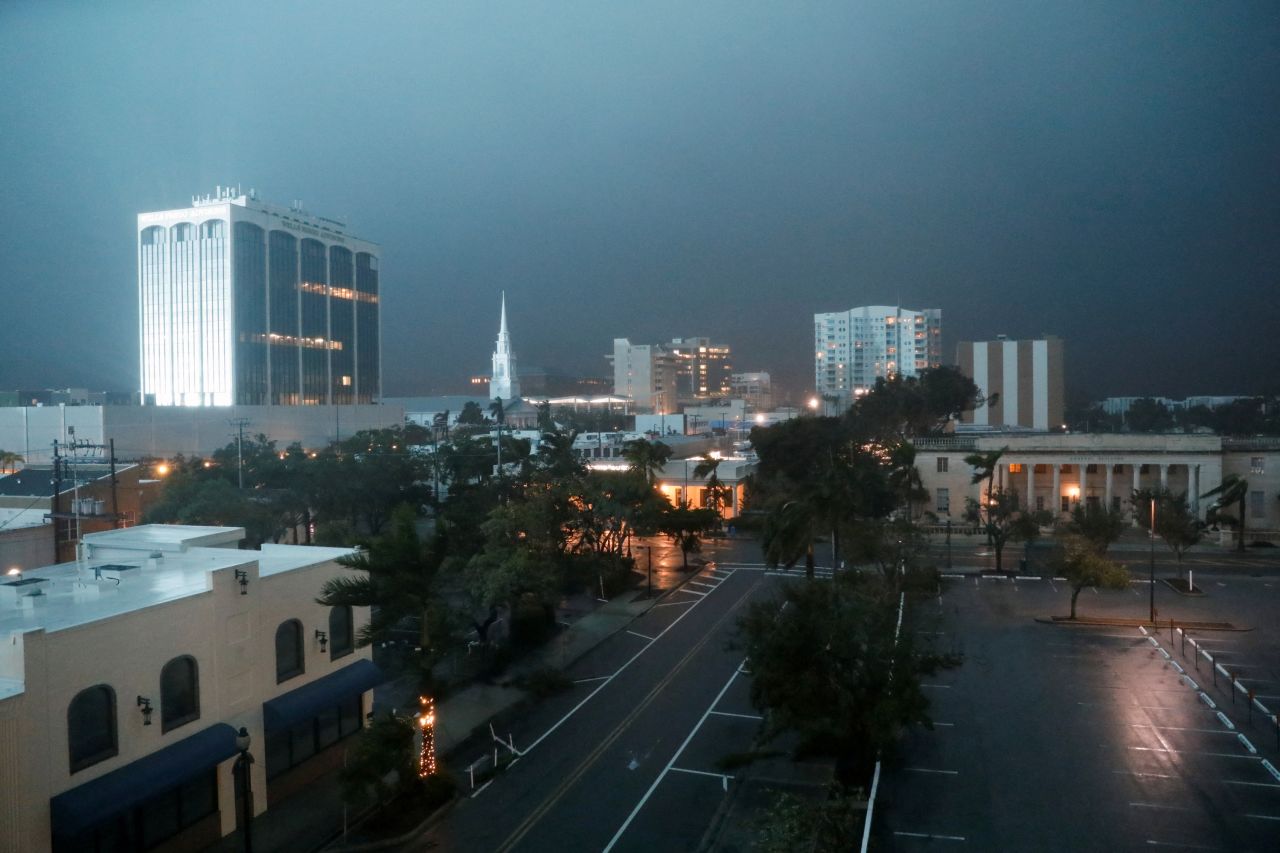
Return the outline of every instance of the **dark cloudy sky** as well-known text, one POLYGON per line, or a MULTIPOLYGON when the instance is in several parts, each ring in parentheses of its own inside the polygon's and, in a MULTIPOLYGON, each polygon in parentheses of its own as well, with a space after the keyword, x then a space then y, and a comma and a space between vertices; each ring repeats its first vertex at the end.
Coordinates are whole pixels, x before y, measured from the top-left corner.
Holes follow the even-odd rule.
POLYGON ((647 341, 704 333, 734 346, 738 369, 768 369, 798 392, 811 383, 812 313, 880 303, 943 308, 947 352, 961 339, 1057 333, 1067 340, 1068 384, 1100 394, 1280 391, 1280 5, 1273 2, 750 3, 464 2, 6 2, 0 3, 0 306, 0 388, 44 386, 136 387, 138 351, 134 218, 139 211, 186 206, 192 194, 235 182, 281 204, 301 198, 313 213, 346 217, 354 233, 382 244, 387 394, 440 391, 487 367, 503 288, 521 363, 601 375, 613 336, 647 341))

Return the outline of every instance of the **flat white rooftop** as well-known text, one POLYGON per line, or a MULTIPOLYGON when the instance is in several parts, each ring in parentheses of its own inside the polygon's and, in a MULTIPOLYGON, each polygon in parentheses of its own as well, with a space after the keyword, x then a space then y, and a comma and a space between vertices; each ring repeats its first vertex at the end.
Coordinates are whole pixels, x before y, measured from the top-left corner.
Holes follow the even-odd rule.
MULTIPOLYGON (((257 564, 259 581, 291 571, 328 562, 351 553, 353 549, 294 545, 269 545, 258 551, 216 546, 242 540, 244 529, 171 525, 148 525, 85 535, 87 557, 80 562, 60 564, 0 577, 0 638, 14 632, 42 628, 47 632, 63 630, 207 592, 212 587, 212 571, 257 564)), ((5 689, 0 682, 0 698, 5 689)))

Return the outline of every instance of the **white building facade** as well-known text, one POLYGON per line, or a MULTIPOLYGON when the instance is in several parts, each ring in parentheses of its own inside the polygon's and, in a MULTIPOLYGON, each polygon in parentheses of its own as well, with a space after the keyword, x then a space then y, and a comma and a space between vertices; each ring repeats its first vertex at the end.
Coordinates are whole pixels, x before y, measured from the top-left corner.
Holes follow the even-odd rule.
MULTIPOLYGON (((943 520, 960 521, 965 517, 966 499, 978 500, 985 485, 972 483, 973 470, 963 459, 976 452, 1002 451, 993 484, 1017 495, 1019 504, 1065 520, 1077 505, 1092 504, 1113 508, 1131 519, 1135 510, 1130 499, 1135 490, 1163 487, 1185 496, 1194 513, 1204 519, 1213 499, 1200 497, 1221 484, 1225 476, 1236 475, 1249 483, 1244 510, 1247 540, 1280 541, 1280 438, 1232 439, 1200 434, 1033 434, 1005 433, 979 436, 941 436, 916 439, 917 468, 929 498, 924 508, 943 520)), ((1227 507, 1234 516, 1238 507, 1227 507)))
POLYGON ((137 222, 138 281, 141 353, 141 391, 145 402, 168 406, 372 404, 381 394, 379 247, 348 234, 343 223, 309 214, 297 206, 289 210, 259 202, 254 193, 219 187, 216 195, 193 198, 191 207, 139 214, 137 222))
POLYGON ((923 369, 941 366, 941 309, 910 310, 895 306, 864 306, 841 312, 814 314, 815 389, 818 394, 846 404, 857 395, 870 390, 878 379, 896 375, 916 377, 923 369))
POLYGON ((676 412, 677 394, 677 367, 672 354, 663 345, 635 345, 625 338, 616 338, 613 343, 613 353, 605 357, 612 362, 614 377, 614 392, 616 396, 630 398, 637 409, 647 409, 656 414, 676 412))
POLYGON ((353 572, 334 562, 350 549, 267 545, 260 551, 236 551, 243 529, 149 525, 85 536, 84 559, 0 580, 0 847, 7 851, 165 850, 201 849, 235 830, 241 810, 232 773, 240 728, 250 733, 254 814, 262 813, 318 775, 340 765, 349 738, 362 729, 380 673, 354 639, 368 619, 367 608, 327 608, 314 601, 325 581, 353 572))

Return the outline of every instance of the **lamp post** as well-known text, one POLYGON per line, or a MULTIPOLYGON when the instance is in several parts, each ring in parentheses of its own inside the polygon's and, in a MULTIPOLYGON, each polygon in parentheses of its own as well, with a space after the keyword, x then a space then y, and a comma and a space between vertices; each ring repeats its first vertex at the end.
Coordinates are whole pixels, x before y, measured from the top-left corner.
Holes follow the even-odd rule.
POLYGON ((637 546, 645 549, 647 553, 647 592, 646 597, 651 599, 652 595, 652 545, 637 546))
POLYGON ((1155 623, 1156 613, 1154 603, 1154 548, 1156 513, 1156 503, 1154 493, 1151 499, 1150 518, 1150 528, 1149 533, 1150 539, 1149 562, 1149 582, 1150 590, 1149 594, 1150 602, 1150 617, 1153 627, 1155 623))
POLYGON ((252 853, 252 824, 253 812, 250 769, 255 760, 248 751, 251 743, 251 737, 246 727, 241 727, 236 736, 236 745, 239 755, 234 765, 234 772, 238 772, 241 785, 241 795, 243 815, 244 845, 244 853, 252 853))

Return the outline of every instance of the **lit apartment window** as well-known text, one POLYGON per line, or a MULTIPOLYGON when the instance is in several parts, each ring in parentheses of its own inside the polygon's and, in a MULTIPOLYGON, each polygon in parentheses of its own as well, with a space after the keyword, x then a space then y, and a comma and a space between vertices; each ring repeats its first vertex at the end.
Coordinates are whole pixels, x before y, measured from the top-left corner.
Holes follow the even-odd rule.
POLYGON ((1250 474, 1260 475, 1265 473, 1265 458, 1260 456, 1250 458, 1250 474))
POLYGON ((1011 463, 1009 466, 1009 474, 1019 474, 1024 473, 1024 467, 1022 463, 1011 463))

